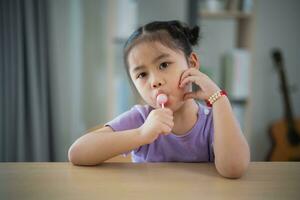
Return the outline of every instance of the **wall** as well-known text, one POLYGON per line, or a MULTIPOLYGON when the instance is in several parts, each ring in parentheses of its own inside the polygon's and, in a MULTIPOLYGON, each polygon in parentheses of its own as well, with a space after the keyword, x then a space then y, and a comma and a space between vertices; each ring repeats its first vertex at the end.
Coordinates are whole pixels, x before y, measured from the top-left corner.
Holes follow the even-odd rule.
POLYGON ((253 126, 253 131, 250 143, 251 143, 252 160, 264 160, 270 148, 270 140, 267 133, 268 127, 274 120, 281 119, 284 115, 279 83, 279 78, 277 72, 273 66, 270 55, 270 50, 274 47, 280 47, 283 51, 285 59, 286 70, 289 83, 297 85, 298 91, 292 93, 292 99, 294 111, 294 114, 299 117, 300 115, 300 94, 299 90, 300 58, 299 60, 300 52, 300 27, 298 19, 300 18, 300 1, 294 0, 288 0, 284 1, 278 0, 259 0, 257 7, 257 19, 255 35, 255 65, 253 69, 253 126))
POLYGON ((186 21, 187 17, 187 2, 189 1, 183 0, 150 0, 152 1, 146 0, 138 0, 138 23, 139 25, 143 25, 152 21, 178 20, 185 21, 186 21))
POLYGON ((56 161, 63 161, 67 160, 67 151, 71 144, 89 128, 98 124, 103 123, 107 120, 107 103, 106 105, 107 89, 106 69, 107 65, 107 51, 106 44, 108 20, 107 15, 107 0, 92 0, 88 1, 72 0, 67 0, 63 1, 57 0, 49 1, 50 15, 49 33, 51 46, 50 53, 51 58, 52 96, 54 119, 54 129, 55 157, 56 161))

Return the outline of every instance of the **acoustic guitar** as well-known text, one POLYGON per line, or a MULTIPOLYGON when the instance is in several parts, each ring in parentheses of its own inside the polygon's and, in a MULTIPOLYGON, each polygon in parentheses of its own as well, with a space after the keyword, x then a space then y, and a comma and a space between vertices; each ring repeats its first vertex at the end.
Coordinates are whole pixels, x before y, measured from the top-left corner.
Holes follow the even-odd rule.
POLYGON ((285 118, 277 121, 272 124, 270 128, 269 134, 271 138, 272 142, 272 146, 271 150, 268 155, 267 160, 274 161, 300 161, 300 119, 295 119, 292 111, 290 97, 289 95, 287 81, 284 68, 284 60, 281 51, 278 49, 274 49, 272 52, 272 56, 274 64, 279 74, 281 86, 281 90, 283 99, 285 115, 285 118))

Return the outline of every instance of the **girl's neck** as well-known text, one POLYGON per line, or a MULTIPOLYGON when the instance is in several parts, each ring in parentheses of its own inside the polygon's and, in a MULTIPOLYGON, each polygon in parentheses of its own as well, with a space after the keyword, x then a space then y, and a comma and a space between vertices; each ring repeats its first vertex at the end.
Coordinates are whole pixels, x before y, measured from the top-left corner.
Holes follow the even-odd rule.
POLYGON ((186 101, 185 102, 178 110, 173 113, 174 119, 174 126, 172 132, 177 135, 182 135, 186 133, 193 128, 198 118, 198 110, 199 108, 197 103, 192 99, 190 99, 186 101))

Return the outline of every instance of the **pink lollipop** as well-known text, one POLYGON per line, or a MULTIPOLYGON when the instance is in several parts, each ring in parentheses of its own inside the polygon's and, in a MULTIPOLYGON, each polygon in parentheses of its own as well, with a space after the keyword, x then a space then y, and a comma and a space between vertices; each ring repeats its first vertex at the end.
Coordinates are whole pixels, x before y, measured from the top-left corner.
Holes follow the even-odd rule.
POLYGON ((164 104, 167 102, 168 98, 166 94, 160 94, 156 97, 158 98, 156 99, 158 104, 162 106, 162 108, 164 108, 164 104))

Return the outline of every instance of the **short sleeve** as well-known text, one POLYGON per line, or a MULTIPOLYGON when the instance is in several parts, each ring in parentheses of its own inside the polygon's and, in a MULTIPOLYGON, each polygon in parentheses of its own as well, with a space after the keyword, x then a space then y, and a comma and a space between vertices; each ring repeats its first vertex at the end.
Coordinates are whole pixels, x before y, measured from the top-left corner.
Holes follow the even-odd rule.
POLYGON ((115 131, 121 131, 133 129, 140 127, 145 121, 146 118, 148 114, 149 113, 147 108, 144 106, 137 105, 135 106, 129 110, 123 113, 114 119, 105 124, 105 126, 109 126, 115 131))
MULTIPOLYGON (((122 131, 139 128, 145 121, 148 115, 151 111, 152 109, 148 106, 146 106, 136 105, 128 111, 125 112, 120 115, 114 119, 105 124, 104 126, 110 126, 113 130, 114 131, 122 131)), ((138 152, 139 151, 141 147, 138 148, 133 150, 134 152, 138 152)), ((125 152, 123 155, 123 156, 127 156, 130 152, 125 152)))
POLYGON ((209 152, 209 160, 210 162, 214 162, 215 158, 214 149, 214 133, 212 130, 210 137, 209 152))

